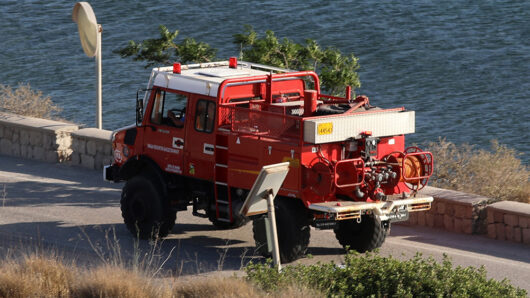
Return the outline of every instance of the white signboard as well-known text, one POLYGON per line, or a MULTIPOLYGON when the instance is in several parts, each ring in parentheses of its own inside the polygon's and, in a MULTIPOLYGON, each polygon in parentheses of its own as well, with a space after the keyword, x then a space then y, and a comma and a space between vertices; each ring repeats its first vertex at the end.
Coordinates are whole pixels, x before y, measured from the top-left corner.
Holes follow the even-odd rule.
POLYGON ((261 214, 268 212, 267 203, 267 199, 270 192, 275 196, 278 192, 289 170, 289 162, 282 163, 264 166, 260 172, 240 211, 244 215, 249 216, 261 214))

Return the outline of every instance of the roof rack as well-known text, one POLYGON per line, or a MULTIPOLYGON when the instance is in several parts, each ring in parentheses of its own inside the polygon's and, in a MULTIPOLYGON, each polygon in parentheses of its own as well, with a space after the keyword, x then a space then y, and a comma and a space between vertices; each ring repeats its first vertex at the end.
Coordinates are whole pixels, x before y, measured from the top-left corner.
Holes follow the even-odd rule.
MULTIPOLYGON (((282 73, 290 72, 294 72, 295 70, 288 69, 270 66, 255 63, 244 61, 238 61, 238 66, 246 68, 261 70, 281 72, 282 73)), ((216 62, 212 62, 191 64, 182 65, 181 68, 183 70, 209 68, 225 66, 229 65, 229 61, 220 61, 216 62)), ((154 68, 153 70, 157 72, 173 72, 173 66, 169 66, 165 67, 154 68)))
POLYGON ((284 73, 289 72, 295 72, 295 70, 288 69, 270 66, 260 64, 244 61, 238 61, 238 64, 240 64, 248 68, 263 70, 275 71, 284 73))

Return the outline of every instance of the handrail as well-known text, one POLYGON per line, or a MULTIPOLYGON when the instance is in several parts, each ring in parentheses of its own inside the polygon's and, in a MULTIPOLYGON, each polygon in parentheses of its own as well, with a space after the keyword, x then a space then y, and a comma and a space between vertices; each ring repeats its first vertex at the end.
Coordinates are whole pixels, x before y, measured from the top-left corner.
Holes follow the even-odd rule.
POLYGON ((254 109, 239 107, 229 104, 223 104, 219 106, 219 113, 226 113, 226 118, 224 118, 217 123, 218 128, 225 125, 229 125, 231 131, 239 134, 252 135, 260 138, 265 137, 273 139, 282 140, 290 139, 291 140, 297 140, 297 142, 303 142, 303 123, 302 118, 295 116, 254 109), (237 114, 242 112, 244 114, 248 113, 250 122, 242 122, 236 121, 237 114), (254 114, 258 117, 250 116, 254 114), (275 123, 267 122, 271 120, 275 123), (229 120, 226 122, 223 120, 229 120))
POLYGON ((295 72, 295 70, 288 69, 277 67, 260 64, 251 62, 243 61, 238 61, 238 65, 243 65, 244 67, 264 70, 271 70, 285 73, 286 72, 295 72))
POLYGON ((300 122, 304 119, 298 116, 297 116, 282 114, 268 111, 260 110, 256 110, 247 108, 239 107, 236 106, 231 103, 227 103, 223 104, 220 104, 219 107, 222 108, 235 109, 233 110, 246 111, 256 113, 261 113, 270 115, 278 117, 283 117, 289 119, 295 120, 300 122))
POLYGON ((230 78, 225 80, 219 85, 217 97, 221 104, 224 96, 225 89, 229 86, 233 84, 244 83, 249 83, 262 80, 266 81, 269 77, 273 81, 288 78, 292 78, 310 76, 312 77, 316 88, 317 92, 320 93, 320 85, 318 76, 315 72, 311 71, 302 71, 298 72, 291 72, 285 73, 264 75, 247 77, 237 78, 230 78))

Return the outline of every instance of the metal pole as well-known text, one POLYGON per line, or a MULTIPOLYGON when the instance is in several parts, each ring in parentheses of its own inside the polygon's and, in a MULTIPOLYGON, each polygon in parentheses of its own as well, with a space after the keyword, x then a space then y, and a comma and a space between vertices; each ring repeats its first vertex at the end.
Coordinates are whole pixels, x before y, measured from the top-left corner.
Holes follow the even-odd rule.
POLYGON ((281 269, 281 264, 279 248, 276 225, 275 215, 274 200, 274 196, 272 192, 273 191, 269 191, 267 202, 268 210, 268 214, 270 226, 270 230, 272 235, 273 250, 272 248, 273 256, 273 258, 275 266, 279 272, 281 269))
POLYGON ((96 120, 96 125, 98 129, 102 129, 102 77, 101 54, 101 38, 102 26, 98 23, 97 45, 96 56, 96 62, 97 84, 97 97, 96 120))

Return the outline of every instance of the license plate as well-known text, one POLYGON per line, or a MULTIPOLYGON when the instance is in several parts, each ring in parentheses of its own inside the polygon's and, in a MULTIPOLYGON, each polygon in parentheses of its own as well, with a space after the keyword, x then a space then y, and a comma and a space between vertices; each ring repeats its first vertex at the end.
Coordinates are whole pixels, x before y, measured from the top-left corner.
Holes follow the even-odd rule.
POLYGON ((335 221, 322 221, 316 220, 315 223, 315 227, 319 229, 333 229, 337 226, 337 222, 335 221))

